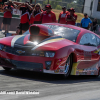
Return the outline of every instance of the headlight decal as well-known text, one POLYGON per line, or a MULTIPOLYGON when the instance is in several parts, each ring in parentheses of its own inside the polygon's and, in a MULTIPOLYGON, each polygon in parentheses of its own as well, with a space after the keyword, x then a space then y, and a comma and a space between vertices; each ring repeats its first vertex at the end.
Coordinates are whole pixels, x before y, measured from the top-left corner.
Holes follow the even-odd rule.
POLYGON ((55 52, 45 52, 45 57, 54 57, 55 56, 55 52))
POLYGON ((47 57, 51 57, 51 58, 55 56, 55 52, 51 51, 32 51, 32 56, 36 56, 47 57))
POLYGON ((44 57, 45 56, 45 52, 43 51, 33 51, 32 54, 34 56, 39 56, 44 57))

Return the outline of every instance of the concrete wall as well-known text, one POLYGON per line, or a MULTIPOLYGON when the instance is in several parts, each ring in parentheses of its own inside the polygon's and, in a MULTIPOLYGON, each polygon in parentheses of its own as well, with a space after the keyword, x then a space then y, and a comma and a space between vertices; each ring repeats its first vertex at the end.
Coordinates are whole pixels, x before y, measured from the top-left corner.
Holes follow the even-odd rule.
MULTIPOLYGON (((12 18, 10 27, 10 31, 15 31, 17 26, 19 26, 20 22, 20 19, 14 18, 12 18)), ((3 18, 4 17, 0 17, 0 27, 3 19, 3 18)))

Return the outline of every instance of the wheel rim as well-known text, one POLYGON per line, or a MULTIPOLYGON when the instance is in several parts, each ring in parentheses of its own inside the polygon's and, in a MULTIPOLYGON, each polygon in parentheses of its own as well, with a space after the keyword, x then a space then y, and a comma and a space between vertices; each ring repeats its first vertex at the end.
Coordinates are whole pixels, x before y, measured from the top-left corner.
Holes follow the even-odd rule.
POLYGON ((70 57, 68 57, 68 58, 65 65, 65 71, 64 72, 66 76, 69 70, 70 64, 70 57))

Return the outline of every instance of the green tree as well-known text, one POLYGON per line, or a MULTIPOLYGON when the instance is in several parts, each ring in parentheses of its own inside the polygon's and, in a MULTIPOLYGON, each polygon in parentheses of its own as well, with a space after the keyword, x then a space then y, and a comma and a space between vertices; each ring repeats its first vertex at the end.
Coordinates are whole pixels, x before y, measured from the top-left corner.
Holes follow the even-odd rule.
MULTIPOLYGON (((51 5, 54 10, 59 3, 60 2, 62 2, 62 0, 57 0, 53 1, 49 0, 49 4, 51 5)), ((48 5, 48 0, 43 0, 43 5, 44 7, 47 3, 48 5)))
POLYGON ((70 3, 76 0, 62 0, 62 2, 66 2, 70 3))
POLYGON ((77 0, 77 4, 82 5, 83 5, 83 4, 85 0, 77 0))
POLYGON ((55 9, 60 10, 63 8, 59 5, 57 5, 55 9))

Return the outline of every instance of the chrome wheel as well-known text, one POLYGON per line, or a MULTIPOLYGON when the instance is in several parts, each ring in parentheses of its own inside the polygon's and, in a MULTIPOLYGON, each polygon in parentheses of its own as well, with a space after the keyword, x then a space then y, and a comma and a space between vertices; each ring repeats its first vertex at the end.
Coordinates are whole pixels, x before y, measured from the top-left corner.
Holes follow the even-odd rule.
POLYGON ((64 76, 65 78, 69 76, 71 72, 71 66, 72 68, 71 64, 72 66, 72 60, 71 56, 69 56, 66 62, 65 67, 64 76))
POLYGON ((68 58, 65 65, 65 69, 64 73, 67 74, 69 70, 70 64, 70 57, 68 57, 68 58))

